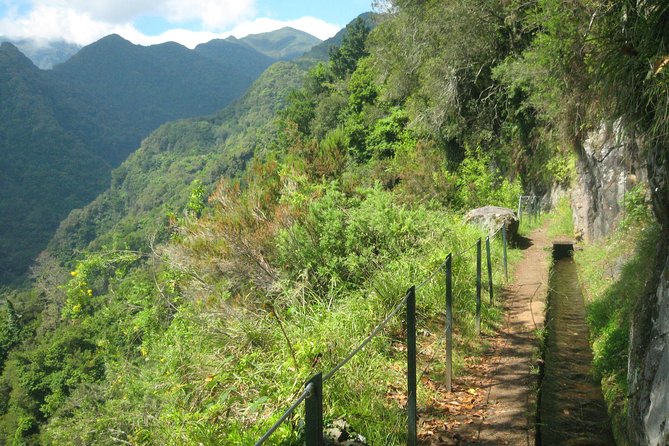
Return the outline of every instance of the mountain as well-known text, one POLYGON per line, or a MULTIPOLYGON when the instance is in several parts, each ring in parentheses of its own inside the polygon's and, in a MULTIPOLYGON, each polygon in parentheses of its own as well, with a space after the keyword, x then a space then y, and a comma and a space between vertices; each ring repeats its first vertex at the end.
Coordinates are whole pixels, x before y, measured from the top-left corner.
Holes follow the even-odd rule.
MULTIPOLYGON (((328 53, 331 47, 341 45, 343 38, 346 33, 346 28, 344 27, 332 37, 313 46, 300 57, 299 60, 304 61, 318 61, 327 60, 329 56, 328 53)), ((369 29, 375 28, 377 23, 377 14, 371 12, 367 12, 359 15, 355 20, 360 19, 364 20, 365 23, 369 29)))
POLYGON ((228 38, 229 40, 238 41, 270 57, 281 60, 292 60, 302 55, 321 42, 321 40, 308 33, 288 27, 285 27, 278 30, 264 33, 250 35, 238 40, 233 37, 228 38))
MULTIPOLYGON (((540 193, 546 206, 561 196, 558 212, 541 221, 523 220, 524 234, 537 224, 541 238, 580 235, 594 226, 610 230, 614 207, 622 224, 611 238, 578 248, 570 281, 586 289, 585 316, 594 354, 582 364, 589 381, 600 381, 605 404, 594 404, 609 412, 611 422, 585 423, 585 432, 568 431, 588 439, 611 426, 620 445, 666 444, 668 421, 667 334, 669 323, 669 160, 666 136, 669 132, 669 71, 665 71, 668 9, 651 2, 637 2, 633 17, 626 2, 537 2, 479 2, 400 2, 370 39, 358 20, 331 55, 332 63, 319 65, 304 75, 307 60, 274 63, 243 99, 212 117, 187 119, 162 125, 112 174, 111 188, 82 210, 72 212, 51 244, 54 256, 40 256, 32 290, 0 292, 0 444, 253 444, 276 428, 278 414, 304 399, 303 384, 327 372, 327 420, 344 417, 372 444, 400 444, 408 440, 405 428, 389 429, 408 419, 401 396, 406 382, 403 317, 392 317, 406 305, 411 316, 418 282, 418 332, 423 354, 440 348, 444 289, 456 282, 454 305, 457 356, 471 358, 453 371, 462 379, 486 369, 467 393, 484 395, 490 360, 481 331, 496 336, 509 305, 482 302, 482 325, 474 322, 476 262, 472 251, 484 233, 462 219, 466 211, 485 205, 514 206, 522 193, 540 193), (386 314, 383 333, 342 370, 341 360, 360 350, 386 314), (244 173, 233 179, 253 153, 259 154, 244 173), (622 42, 634 42, 634 51, 619 51, 622 42), (286 94, 303 76, 304 87, 286 94), (273 132, 276 117, 285 131, 273 132)), ((58 126, 58 100, 40 73, 8 46, 2 77, 8 104, 2 120, 35 120, 37 137, 44 127, 58 126)), ((444 396, 433 381, 441 378, 442 357, 422 355, 422 406, 444 396)), ((280 426, 271 441, 276 444, 302 444, 305 430, 298 416, 280 426)), ((496 261, 490 291, 507 289, 500 267, 504 249, 496 238, 487 254, 496 261)), ((462 417, 490 416, 495 406, 465 407, 462 417)), ((458 437, 463 432, 451 428, 436 433, 438 444, 458 437)), ((435 423, 453 421, 450 411, 435 411, 435 423)), ((525 358, 538 367, 537 355, 528 350, 525 358)), ((550 299, 546 290, 534 294, 535 301, 550 299)), ((517 417, 524 424, 531 403, 517 417)))
POLYGON ((108 129, 99 137, 75 122, 68 126, 72 132, 81 136, 93 136, 95 150, 112 164, 117 165, 138 146, 141 138, 165 122, 182 118, 213 113, 240 96, 273 60, 250 48, 240 48, 233 57, 212 57, 174 43, 167 43, 146 47, 133 44, 117 35, 110 35, 83 49, 68 61, 55 67, 48 75, 58 82, 74 86, 83 94, 82 100, 96 109, 96 119, 108 129))
MULTIPOLYGON (((83 249, 98 249, 103 246, 117 246, 121 239, 123 247, 134 249, 144 248, 149 238, 164 236, 160 228, 164 229, 166 216, 184 209, 191 193, 193 181, 198 180, 209 192, 220 177, 234 177, 242 173, 246 163, 254 154, 271 146, 276 135, 275 120, 277 111, 283 108, 289 92, 301 86, 308 69, 316 60, 327 60, 327 51, 323 58, 320 53, 312 54, 310 58, 300 57, 294 63, 278 62, 270 66, 254 83, 243 97, 211 117, 184 120, 166 123, 146 138, 139 149, 112 172, 111 187, 84 208, 75 210, 61 224, 49 245, 48 251, 64 260, 71 258, 73 253, 83 249)), ((245 60, 241 57, 249 48, 243 39, 228 38, 214 40, 196 47, 194 51, 214 60, 245 60)), ((334 45, 342 40, 345 28, 333 38, 320 44, 334 45)), ((296 31, 287 28, 269 34, 296 31)))
POLYGON ((82 46, 63 41, 54 41, 44 42, 28 39, 11 39, 0 37, 0 42, 6 42, 11 43, 15 46, 38 67, 41 69, 50 69, 55 65, 64 62, 80 50, 82 46))
POLYGON ((75 210, 61 224, 49 246, 49 251, 64 259, 72 258, 73 252, 82 249, 95 249, 104 245, 115 246, 122 240, 120 248, 143 249, 151 237, 159 236, 167 214, 180 212, 188 201, 194 180, 199 180, 209 191, 220 177, 235 177, 243 171, 246 161, 252 157, 255 150, 269 146, 275 130, 274 118, 276 111, 282 107, 289 92, 301 85, 305 72, 295 64, 287 62, 277 62, 265 71, 242 98, 212 117, 183 120, 164 124, 144 140, 140 148, 112 172, 111 187, 84 208, 75 210))
POLYGON ((104 160, 88 151, 84 142, 70 134, 59 122, 52 95, 52 85, 43 78, 41 71, 14 46, 4 42, 0 47, 0 151, 0 250, 3 254, 0 258, 0 283, 10 282, 21 275, 40 249, 44 247, 61 220, 74 208, 82 206, 96 196, 109 179, 109 166, 104 160))
POLYGON ((260 74, 276 60, 244 43, 229 41, 213 41, 192 51, 174 42, 145 47, 133 44, 117 35, 111 35, 83 48, 74 56, 50 70, 40 70, 12 44, 2 45, 0 65, 0 85, 3 118, 0 124, 0 144, 3 159, 0 166, 0 244, 3 254, 0 264, 0 284, 14 281, 23 275, 32 261, 47 244, 58 224, 70 211, 91 201, 109 185, 111 170, 125 160, 140 144, 142 139, 165 122, 196 116, 211 115, 240 97, 260 74))
POLYGON ((231 37, 226 39, 214 39, 206 43, 200 44, 195 47, 194 51, 216 62, 223 64, 234 64, 235 68, 244 72, 261 72, 270 65, 276 61, 274 58, 253 48, 237 39, 231 37))

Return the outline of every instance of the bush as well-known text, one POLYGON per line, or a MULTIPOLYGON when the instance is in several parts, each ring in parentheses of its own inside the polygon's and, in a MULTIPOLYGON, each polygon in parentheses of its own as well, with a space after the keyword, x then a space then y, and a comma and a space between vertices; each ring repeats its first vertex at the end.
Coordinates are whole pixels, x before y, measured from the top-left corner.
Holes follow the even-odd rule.
POLYGON ((480 147, 475 150, 468 150, 467 155, 458 170, 458 205, 465 209, 469 209, 492 205, 514 208, 519 197, 523 192, 519 176, 512 181, 499 175, 492 163, 491 158, 480 147))

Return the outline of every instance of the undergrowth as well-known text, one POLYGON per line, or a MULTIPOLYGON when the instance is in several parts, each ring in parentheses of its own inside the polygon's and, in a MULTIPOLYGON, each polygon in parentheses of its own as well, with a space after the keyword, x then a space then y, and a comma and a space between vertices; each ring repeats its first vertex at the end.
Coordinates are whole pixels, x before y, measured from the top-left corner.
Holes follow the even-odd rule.
MULTIPOLYGON (((454 351, 454 375, 462 373, 464 357, 481 351, 486 346, 475 332, 475 241, 484 234, 478 228, 462 223, 462 217, 438 206, 398 204, 393 193, 373 186, 344 193, 338 183, 296 185, 276 180, 271 161, 257 170, 243 194, 227 186, 212 195, 213 211, 189 223, 158 253, 156 273, 166 288, 154 288, 151 273, 121 275, 105 268, 112 264, 101 254, 94 263, 79 264, 66 288, 66 312, 71 328, 108 325, 108 336, 97 336, 96 343, 105 356, 104 382, 77 387, 69 401, 54 412, 40 439, 45 444, 66 444, 74 439, 86 444, 105 443, 111 436, 133 444, 254 444, 302 391, 305 382, 319 371, 327 373, 371 332, 403 298, 408 288, 434 276, 417 291, 418 369, 436 380, 443 379, 444 345, 436 340, 443 338, 445 287, 441 266, 449 253, 453 253, 454 351), (123 332, 134 350, 119 352, 114 340, 117 332, 123 332), (279 189, 273 198, 259 192, 271 193, 274 184, 279 189), (155 315, 155 308, 163 308, 167 315, 155 315), (143 300, 126 300, 136 292, 143 300)), ((403 308, 370 344, 324 384, 325 421, 344 418, 372 444, 403 444, 406 440, 406 346, 403 308)), ((265 444, 300 445, 303 415, 301 407, 265 444)), ((483 244, 483 331, 492 331, 501 319, 501 308, 487 304, 485 249, 483 244)), ((503 282, 501 236, 491 241, 495 288, 503 282)), ((430 392, 419 385, 418 406, 429 402, 430 392)), ((114 262, 138 262, 137 258, 116 256, 114 262)), ((516 250, 508 251, 512 263, 520 256, 516 250)))
POLYGON ((574 236, 573 217, 571 205, 568 197, 563 197, 558 203, 555 209, 551 213, 547 229, 547 234, 549 238, 558 237, 562 237, 573 238, 574 236))

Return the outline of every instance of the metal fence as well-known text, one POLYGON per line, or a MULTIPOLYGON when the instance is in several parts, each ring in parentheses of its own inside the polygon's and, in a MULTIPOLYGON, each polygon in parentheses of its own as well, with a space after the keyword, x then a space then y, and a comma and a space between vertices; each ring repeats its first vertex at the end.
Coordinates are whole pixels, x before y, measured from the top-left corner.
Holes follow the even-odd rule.
MULTIPOLYGON (((442 272, 445 277, 445 309, 446 316, 444 333, 446 342, 445 387, 449 393, 452 389, 453 327, 453 296, 452 263, 454 258, 462 256, 476 247, 476 326, 477 334, 481 334, 482 249, 482 241, 480 237, 476 243, 456 255, 448 254, 444 262, 440 265, 419 285, 410 287, 404 296, 390 312, 371 332, 368 336, 331 370, 325 376, 321 372, 313 376, 308 380, 302 393, 265 434, 254 445, 260 446, 291 416, 301 403, 305 402, 305 415, 304 434, 306 446, 323 446, 323 383, 332 377, 358 353, 405 307, 405 316, 407 352, 407 445, 417 446, 417 402, 416 398, 417 382, 416 366, 417 362, 416 337, 416 295, 418 291, 432 281, 442 272)), ((505 278, 508 282, 507 251, 507 232, 504 224, 493 234, 485 237, 487 276, 490 305, 494 305, 492 261, 490 243, 495 236, 501 232, 503 248, 503 268, 505 278)))
POLYGON ((540 216, 541 210, 538 196, 532 195, 527 196, 521 195, 518 201, 518 217, 519 223, 522 222, 522 217, 524 212, 529 218, 536 220, 540 216))

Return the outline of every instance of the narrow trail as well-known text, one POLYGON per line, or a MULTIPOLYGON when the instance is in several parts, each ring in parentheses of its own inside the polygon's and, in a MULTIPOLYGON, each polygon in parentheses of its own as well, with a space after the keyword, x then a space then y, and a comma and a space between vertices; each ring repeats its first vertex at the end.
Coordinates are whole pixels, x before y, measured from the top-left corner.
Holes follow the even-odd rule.
POLYGON ((492 383, 488 390, 487 401, 487 410, 478 427, 478 439, 473 444, 485 445, 489 444, 534 445, 535 438, 536 388, 538 384, 537 362, 538 356, 537 330, 543 328, 550 262, 550 250, 546 249, 551 245, 546 233, 546 228, 542 227, 534 231, 526 241, 522 260, 517 266, 513 280, 504 290, 503 299, 505 314, 505 324, 497 335, 502 343, 495 355, 496 362, 493 372, 492 383))
POLYGON ((551 246, 545 226, 532 232, 529 238, 520 241, 524 256, 516 268, 514 276, 499 298, 503 303, 505 318, 503 325, 488 340, 491 349, 480 358, 466 358, 466 371, 454 380, 453 393, 440 395, 444 400, 446 422, 438 429, 426 419, 430 414, 424 414, 424 426, 420 435, 420 444, 432 446, 441 445, 503 445, 524 446, 535 445, 535 423, 539 349, 536 330, 543 328, 551 252, 547 248, 551 246), (452 401, 451 406, 457 404, 457 411, 450 407, 448 401, 452 401), (466 401, 466 411, 461 409, 466 401))

